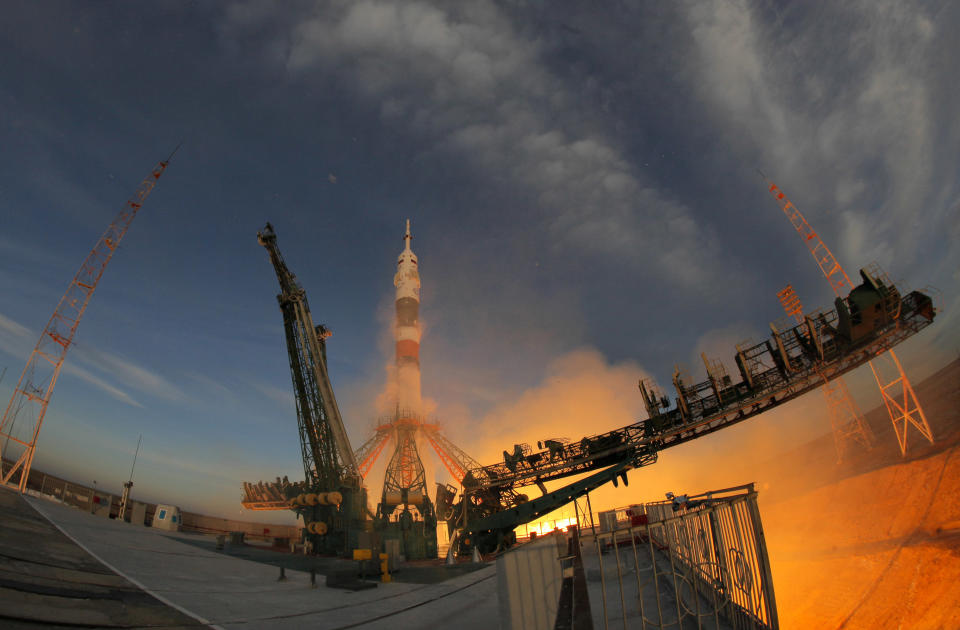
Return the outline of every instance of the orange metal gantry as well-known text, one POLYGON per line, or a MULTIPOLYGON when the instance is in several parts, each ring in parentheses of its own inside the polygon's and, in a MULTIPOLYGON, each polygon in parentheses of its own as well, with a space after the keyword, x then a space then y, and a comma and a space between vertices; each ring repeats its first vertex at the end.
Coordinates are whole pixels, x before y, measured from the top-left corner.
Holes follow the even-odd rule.
POLYGON ((60 301, 31 354, 0 422, 0 440, 3 457, 0 461, 0 477, 4 484, 16 482, 21 493, 25 490, 35 454, 38 436, 60 371, 81 319, 106 267, 134 218, 172 158, 172 152, 170 157, 160 162, 140 184, 133 195, 110 224, 81 266, 60 301), (4 458, 14 462, 8 469, 3 467, 4 458))
MULTIPOLYGON (((887 365, 885 370, 873 361, 869 363, 895 432, 902 455, 906 455, 908 430, 911 425, 932 444, 934 439, 922 407, 900 362, 893 349, 880 349, 876 358, 886 358, 887 365)), ((765 178, 770 192, 808 248, 837 298, 841 298, 854 288, 849 277, 830 250, 793 203, 789 200, 777 185, 765 178)), ((841 382, 834 388, 828 388, 824 390, 831 409, 855 407, 854 403, 844 401, 850 397, 845 384, 841 382), (839 403, 832 402, 831 397, 839 403)), ((840 438, 844 442, 848 436, 869 443, 869 433, 860 415, 860 420, 854 420, 862 425, 862 429, 852 429, 840 438)), ((843 450, 838 443, 838 456, 842 458, 843 450)), ((883 275, 878 270, 874 270, 874 275, 883 275)))

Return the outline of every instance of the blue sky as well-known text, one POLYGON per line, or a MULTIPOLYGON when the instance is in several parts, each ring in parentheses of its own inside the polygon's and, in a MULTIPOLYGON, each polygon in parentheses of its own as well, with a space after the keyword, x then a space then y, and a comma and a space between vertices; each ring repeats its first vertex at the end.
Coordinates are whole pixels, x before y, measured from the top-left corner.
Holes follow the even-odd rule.
MULTIPOLYGON (((6 403, 33 344, 79 264, 140 179, 182 139, 183 145, 111 262, 85 316, 44 424, 35 466, 121 490, 139 433, 145 438, 135 480, 139 496, 237 517, 240 481, 302 474, 275 277, 254 233, 269 219, 288 263, 308 291, 315 319, 334 330, 327 352, 337 397, 355 445, 368 437, 391 358, 392 275, 406 217, 411 219, 423 280, 423 386, 450 438, 484 462, 518 441, 593 433, 643 417, 635 379, 648 374, 667 387, 674 362, 686 363, 697 377, 701 350, 733 367, 733 343, 766 335, 766 323, 782 316, 775 292, 791 282, 808 308, 830 304, 830 289, 755 172, 759 167, 792 198, 850 273, 875 260, 906 287, 937 286, 943 295, 943 319, 901 348, 909 373, 917 380, 958 356, 960 267, 958 75, 960 10, 954 3, 644 3, 612 5, 603 12, 574 3, 291 2, 41 3, 5 2, 0 39, 0 367, 9 367, 0 389, 6 403)), ((724 450, 760 435, 775 449, 828 430, 811 398, 699 448, 724 450)), ((863 408, 880 402, 859 371, 850 380, 863 408)), ((697 456, 693 447, 663 463, 667 471, 697 456)))

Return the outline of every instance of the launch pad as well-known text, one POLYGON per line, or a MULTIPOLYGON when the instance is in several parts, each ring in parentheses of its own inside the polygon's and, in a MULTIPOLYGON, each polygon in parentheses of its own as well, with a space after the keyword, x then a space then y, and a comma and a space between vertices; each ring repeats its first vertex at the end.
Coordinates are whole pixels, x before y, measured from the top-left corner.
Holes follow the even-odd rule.
MULTIPOLYGON (((270 252, 284 291, 280 297, 298 400, 305 471, 309 481, 291 506, 306 520, 306 533, 317 550, 343 554, 360 543, 359 531, 376 533, 375 539, 364 539, 378 548, 392 546, 409 559, 436 558, 436 525, 439 513, 454 536, 452 543, 461 555, 475 548, 484 553, 508 548, 516 542, 515 528, 538 518, 607 483, 627 482, 627 471, 657 462, 658 452, 740 422, 824 385, 879 355, 931 324, 937 312, 930 296, 917 290, 903 295, 879 269, 861 270, 861 283, 836 299, 834 307, 809 313, 797 325, 771 324, 771 339, 736 347, 736 364, 742 380, 734 383, 719 361, 706 361, 708 380, 693 384, 678 368, 672 377, 677 396, 673 403, 650 383, 639 382, 648 418, 616 430, 575 441, 553 438, 541 440, 538 451, 523 443, 504 453, 503 462, 482 466, 442 436, 437 427, 421 419, 419 347, 421 336, 419 321, 420 278, 408 222, 394 283, 396 290, 396 414, 378 424, 373 436, 355 452, 350 450, 325 369, 325 344, 329 331, 299 314, 283 305, 296 302, 307 308, 304 290, 290 282, 270 229, 259 237, 270 252), (417 441, 422 437, 432 445, 463 490, 458 498, 453 487, 438 484, 436 506, 430 500, 417 441), (395 448, 387 466, 381 498, 371 524, 367 519, 362 481, 391 438, 395 448), (321 429, 327 431, 327 454, 325 479, 336 480, 334 494, 316 475, 318 457, 312 444, 321 429), (315 368, 305 372, 298 368, 300 342, 291 323, 300 317, 306 336, 315 368), (324 392, 314 407, 325 410, 312 430, 303 415, 310 401, 298 392, 303 389, 324 392), (583 473, 592 474, 557 490, 548 491, 544 483, 583 473), (338 511, 318 501, 310 491, 324 497, 339 495, 346 499, 338 511), (543 495, 532 500, 519 489, 537 485, 543 495)), ((243 505, 265 509, 261 496, 248 493, 243 505)))
POLYGON ((397 552, 412 560, 437 558, 437 518, 433 503, 428 494, 425 471, 416 442, 421 421, 414 413, 407 411, 388 421, 392 427, 395 449, 386 469, 381 497, 377 510, 373 528, 379 533, 382 546, 385 550, 393 544, 397 545, 397 552))

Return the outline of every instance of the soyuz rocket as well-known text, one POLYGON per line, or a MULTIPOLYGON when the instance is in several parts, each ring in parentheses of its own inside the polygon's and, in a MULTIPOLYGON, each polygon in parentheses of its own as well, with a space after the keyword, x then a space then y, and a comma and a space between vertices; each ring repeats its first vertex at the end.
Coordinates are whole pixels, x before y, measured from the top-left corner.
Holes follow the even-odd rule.
POLYGON ((411 241, 410 222, 408 218, 404 238, 404 249, 398 257, 397 266, 394 282, 396 289, 395 299, 396 321, 394 332, 396 347, 397 411, 399 419, 418 420, 421 412, 421 382, 419 358, 419 348, 421 333, 418 319, 420 296, 420 282, 417 257, 411 249, 411 241))

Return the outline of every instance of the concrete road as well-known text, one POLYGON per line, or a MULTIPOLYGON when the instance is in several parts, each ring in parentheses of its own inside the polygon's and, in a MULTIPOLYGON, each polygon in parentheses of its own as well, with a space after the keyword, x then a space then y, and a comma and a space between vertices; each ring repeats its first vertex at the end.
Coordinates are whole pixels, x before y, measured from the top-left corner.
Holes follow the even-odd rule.
POLYGON ((454 627, 463 630, 497 627, 498 605, 494 564, 435 584, 396 583, 380 584, 375 589, 353 591, 326 588, 324 576, 317 575, 317 588, 310 587, 309 573, 286 570, 287 581, 278 582, 279 568, 234 557, 181 542, 188 534, 172 534, 93 516, 53 502, 31 497, 26 500, 63 532, 108 567, 152 595, 208 625, 223 628, 278 628, 307 627, 325 629, 361 628, 398 630, 403 628, 454 627))
POLYGON ((120 627, 155 627, 174 628, 203 627, 199 621, 162 603, 122 577, 115 574, 74 543, 36 511, 15 491, 0 486, 0 628, 120 627))

